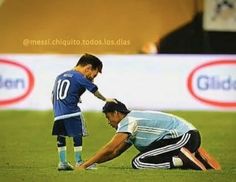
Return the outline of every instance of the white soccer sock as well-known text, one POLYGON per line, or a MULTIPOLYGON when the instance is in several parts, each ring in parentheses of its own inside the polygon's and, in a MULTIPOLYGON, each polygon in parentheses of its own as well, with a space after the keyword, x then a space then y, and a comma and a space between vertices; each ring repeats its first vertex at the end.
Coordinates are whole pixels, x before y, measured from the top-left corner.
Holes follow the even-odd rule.
POLYGON ((74 152, 82 152, 82 146, 77 146, 75 147, 74 148, 74 152))
POLYGON ((178 157, 172 157, 172 161, 174 166, 176 167, 180 167, 183 166, 183 161, 178 157))
POLYGON ((82 146, 78 146, 74 147, 75 161, 78 162, 82 161, 82 146))
POLYGON ((66 150, 66 146, 62 146, 64 147, 58 147, 58 151, 59 161, 60 162, 64 163, 67 162, 66 150))

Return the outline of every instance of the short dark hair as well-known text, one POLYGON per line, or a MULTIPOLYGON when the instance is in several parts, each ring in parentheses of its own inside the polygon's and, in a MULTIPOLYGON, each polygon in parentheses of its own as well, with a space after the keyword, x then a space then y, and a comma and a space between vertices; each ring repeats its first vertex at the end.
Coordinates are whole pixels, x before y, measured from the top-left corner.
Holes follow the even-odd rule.
POLYGON ((106 102, 106 103, 103 108, 103 113, 105 113, 105 114, 109 112, 113 112, 117 111, 122 113, 124 114, 128 114, 130 112, 125 105, 126 104, 124 104, 116 99, 115 99, 117 103, 113 102, 106 102))
POLYGON ((101 61, 95 56, 87 53, 85 53, 78 61, 76 65, 76 66, 81 65, 81 66, 85 66, 89 64, 93 65, 92 66, 92 68, 93 70, 98 69, 99 72, 102 73, 102 69, 103 65, 101 61))

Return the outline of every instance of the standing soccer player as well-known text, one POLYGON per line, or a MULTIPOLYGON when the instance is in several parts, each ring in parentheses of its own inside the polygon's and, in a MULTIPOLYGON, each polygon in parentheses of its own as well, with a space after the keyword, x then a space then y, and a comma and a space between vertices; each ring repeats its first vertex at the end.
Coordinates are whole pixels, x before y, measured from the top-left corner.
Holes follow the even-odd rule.
POLYGON ((54 115, 54 123, 53 127, 52 134, 57 136, 57 143, 59 159, 58 170, 73 170, 73 166, 67 161, 66 152, 66 136, 73 137, 76 166, 78 166, 82 163, 82 159, 81 155, 82 151, 82 137, 86 135, 86 128, 85 128, 81 111, 77 104, 80 102, 80 98, 83 93, 88 90, 92 93, 98 98, 106 102, 111 102, 115 100, 111 99, 107 99, 98 91, 98 87, 92 82, 99 72, 101 73, 103 64, 98 58, 94 56, 89 54, 84 54, 79 60, 74 69, 65 72, 57 76, 54 86, 52 94, 52 99, 54 115))

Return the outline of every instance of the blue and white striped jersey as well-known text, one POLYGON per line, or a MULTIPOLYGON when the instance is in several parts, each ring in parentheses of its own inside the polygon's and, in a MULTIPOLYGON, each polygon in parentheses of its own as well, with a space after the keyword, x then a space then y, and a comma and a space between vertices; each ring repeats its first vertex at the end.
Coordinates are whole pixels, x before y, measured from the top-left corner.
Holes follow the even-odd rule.
POLYGON ((93 93, 95 93, 98 89, 96 85, 86 78, 85 77, 85 76, 78 72, 73 70, 71 70, 65 72, 61 74, 56 78, 53 90, 53 104, 54 116, 54 120, 66 119, 67 118, 74 117, 80 115, 80 111, 81 111, 77 104, 80 100, 80 96, 86 91, 86 89, 93 93))
POLYGON ((123 118, 119 124, 116 132, 118 133, 120 132, 129 133, 130 135, 128 142, 133 144, 140 151, 142 151, 153 142, 163 139, 167 139, 176 138, 181 136, 187 132, 191 130, 197 130, 194 126, 183 119, 174 115, 156 111, 137 111, 133 110, 124 118, 123 118))

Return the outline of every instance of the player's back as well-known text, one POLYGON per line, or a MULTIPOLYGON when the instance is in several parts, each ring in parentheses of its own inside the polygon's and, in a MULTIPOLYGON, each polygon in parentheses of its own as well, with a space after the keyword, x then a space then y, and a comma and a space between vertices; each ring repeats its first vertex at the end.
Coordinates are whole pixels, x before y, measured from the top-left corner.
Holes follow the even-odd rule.
POLYGON ((136 122, 136 128, 133 136, 133 140, 134 144, 139 150, 157 140, 164 139, 176 138, 182 135, 190 130, 195 130, 195 127, 182 118, 176 116, 171 114, 155 111, 135 111, 135 110, 130 112, 127 116, 128 123, 129 122, 136 122))
POLYGON ((98 88, 92 82, 87 79, 80 73, 76 71, 72 70, 63 73, 57 76, 54 86, 53 91, 53 102, 54 114, 57 120, 59 115, 60 117, 61 115, 63 119, 71 116, 67 114, 72 114, 72 116, 79 114, 80 114, 80 109, 77 105, 80 99, 80 97, 86 90, 87 89, 91 91, 95 90, 98 88))
POLYGON ((172 114, 162 112, 158 111, 132 111, 129 115, 129 116, 133 116, 140 119, 136 119, 138 120, 138 125, 147 127, 154 128, 166 130, 176 130, 176 135, 180 135, 188 130, 191 130, 196 128, 191 124, 184 119, 179 117, 172 114))

